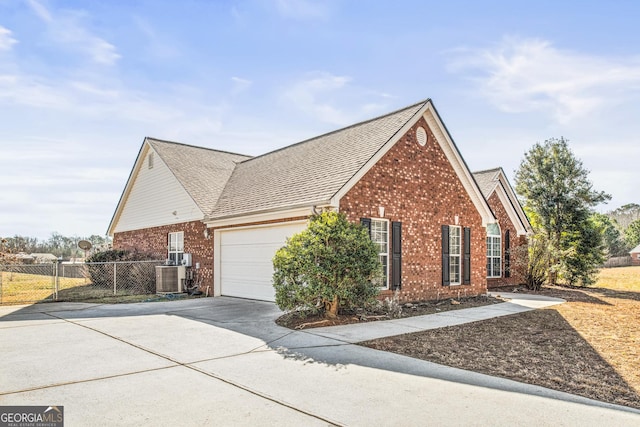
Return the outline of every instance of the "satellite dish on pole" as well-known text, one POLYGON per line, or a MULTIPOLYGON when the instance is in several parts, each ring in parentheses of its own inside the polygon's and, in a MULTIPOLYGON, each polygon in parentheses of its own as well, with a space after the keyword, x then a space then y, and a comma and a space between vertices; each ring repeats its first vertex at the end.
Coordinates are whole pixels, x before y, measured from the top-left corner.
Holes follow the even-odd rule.
POLYGON ((92 246, 91 242, 90 242, 86 240, 80 240, 78 243, 78 247, 83 250, 86 251, 90 250, 92 246))
POLYGON ((78 243, 78 247, 83 250, 84 250, 84 255, 85 263, 87 258, 87 253, 92 247, 92 243, 86 240, 80 240, 78 243))

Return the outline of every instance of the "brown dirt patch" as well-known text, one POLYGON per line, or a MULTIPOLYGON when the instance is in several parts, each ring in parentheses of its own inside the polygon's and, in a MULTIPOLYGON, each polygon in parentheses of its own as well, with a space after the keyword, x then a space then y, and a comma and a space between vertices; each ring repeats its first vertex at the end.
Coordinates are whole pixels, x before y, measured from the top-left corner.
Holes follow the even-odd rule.
MULTIPOLYGON (((383 320, 390 320, 392 317, 381 311, 360 311, 349 313, 342 313, 335 319, 326 319, 320 315, 312 314, 307 314, 295 312, 286 314, 275 320, 278 325, 293 329, 303 329, 350 324, 383 320)), ((449 299, 438 301, 426 301, 403 304, 401 314, 394 318, 404 318, 422 315, 433 314, 448 311, 489 305, 504 302, 504 300, 486 296, 478 296, 455 299, 449 299)))
POLYGON ((569 302, 559 306, 473 323, 370 341, 361 344, 369 347, 401 354, 441 364, 538 385, 603 401, 640 409, 640 266, 604 270, 596 287, 586 289, 555 287, 544 288, 540 294, 563 298, 569 302))

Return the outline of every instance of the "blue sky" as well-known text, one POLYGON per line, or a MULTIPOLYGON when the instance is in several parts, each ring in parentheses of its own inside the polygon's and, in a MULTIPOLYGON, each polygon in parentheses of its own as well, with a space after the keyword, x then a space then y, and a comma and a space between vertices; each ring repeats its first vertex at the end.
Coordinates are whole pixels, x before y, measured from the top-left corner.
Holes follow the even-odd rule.
POLYGON ((0 0, 0 236, 25 235, 46 238, 54 231, 67 235, 104 234, 145 135, 245 154, 256 155, 430 98, 432 99, 472 171, 502 166, 513 182, 513 174, 532 144, 563 135, 588 170, 595 189, 611 193, 613 200, 598 210, 605 212, 627 203, 640 203, 640 30, 640 2, 631 1, 483 1, 379 1, 241 0, 124 1, 0 0))

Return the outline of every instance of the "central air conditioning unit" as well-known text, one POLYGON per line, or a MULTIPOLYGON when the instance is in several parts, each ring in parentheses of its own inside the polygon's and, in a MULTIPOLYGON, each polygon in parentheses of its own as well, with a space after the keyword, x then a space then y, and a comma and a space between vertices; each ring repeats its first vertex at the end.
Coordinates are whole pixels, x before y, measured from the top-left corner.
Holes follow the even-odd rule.
POLYGON ((156 293, 179 293, 183 291, 183 284, 186 277, 186 267, 182 266, 166 266, 156 266, 156 293))

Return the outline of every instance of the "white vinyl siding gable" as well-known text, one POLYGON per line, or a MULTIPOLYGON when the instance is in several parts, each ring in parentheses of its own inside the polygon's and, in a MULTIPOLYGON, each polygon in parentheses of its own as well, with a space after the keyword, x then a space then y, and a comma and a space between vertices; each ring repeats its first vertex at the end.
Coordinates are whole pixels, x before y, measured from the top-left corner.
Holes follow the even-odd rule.
POLYGON ((150 149, 137 173, 119 218, 114 232, 120 232, 199 220, 203 220, 203 213, 159 156, 150 149), (153 168, 148 168, 148 157, 153 154, 153 168))

